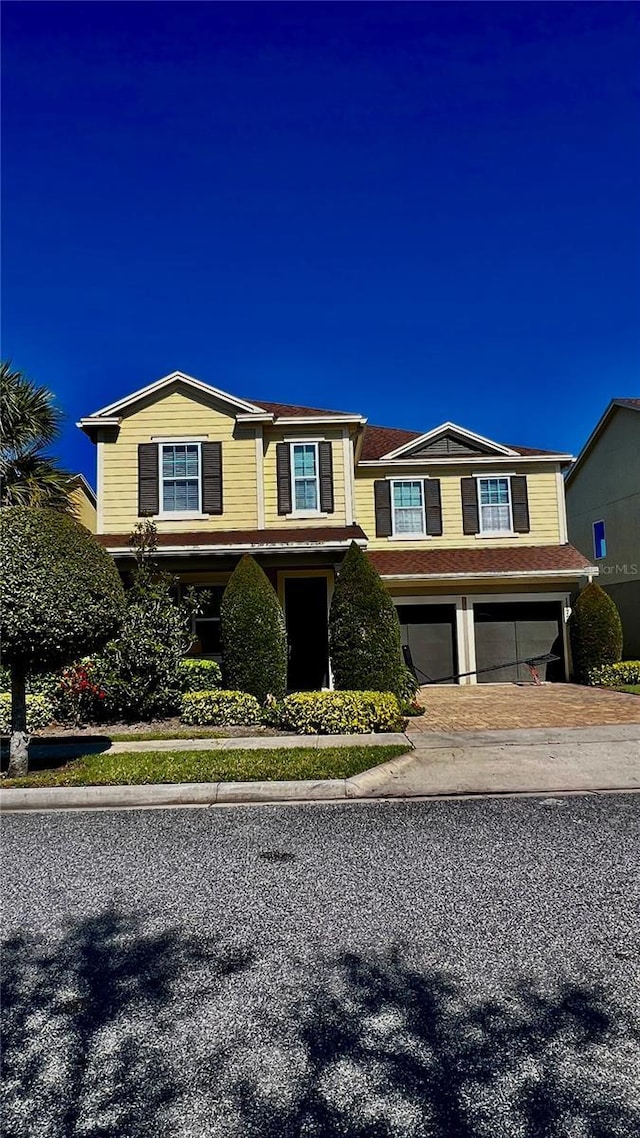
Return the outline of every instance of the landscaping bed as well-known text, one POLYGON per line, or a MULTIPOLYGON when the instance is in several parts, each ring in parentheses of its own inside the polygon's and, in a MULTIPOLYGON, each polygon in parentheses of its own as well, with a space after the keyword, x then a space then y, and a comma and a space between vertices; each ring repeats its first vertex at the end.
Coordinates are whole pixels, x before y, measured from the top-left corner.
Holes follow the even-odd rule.
POLYGON ((212 751, 156 751, 114 754, 106 753, 86 755, 59 766, 35 771, 22 778, 2 781, 3 788, 23 787, 89 786, 250 781, 267 781, 347 778, 407 752, 407 746, 397 745, 364 747, 354 746, 318 749, 312 748, 212 751))
POLYGON ((78 738, 98 736, 115 741, 168 740, 172 739, 236 737, 249 735, 264 736, 279 736, 292 733, 262 725, 255 725, 250 727, 238 726, 201 727, 185 724, 176 716, 159 719, 130 723, 122 721, 105 724, 88 724, 80 726, 53 724, 33 734, 33 742, 40 744, 49 740, 63 740, 72 737, 78 738))

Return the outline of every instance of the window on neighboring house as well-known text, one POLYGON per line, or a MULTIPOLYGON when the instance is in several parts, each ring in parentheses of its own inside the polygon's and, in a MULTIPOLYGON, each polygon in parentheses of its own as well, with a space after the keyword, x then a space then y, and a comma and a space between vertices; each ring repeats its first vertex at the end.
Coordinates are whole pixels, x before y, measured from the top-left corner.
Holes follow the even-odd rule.
POLYGON ((605 523, 602 519, 593 523, 592 527, 593 535, 593 541, 594 555, 596 559, 602 559, 606 557, 607 550, 606 541, 605 523))
POLYGON ((203 606, 200 612, 193 617, 192 626, 193 633, 197 638, 202 655, 221 658, 220 608, 225 585, 199 585, 194 587, 194 593, 203 595, 203 606))
POLYGON ((425 524, 423 486, 423 480, 399 481, 393 480, 392 487, 393 528, 394 535, 425 535, 425 524))
POLYGON ((319 507, 318 450, 316 443, 309 444, 292 444, 292 453, 293 508, 295 512, 317 511, 319 507))
POLYGON ((509 477, 478 478, 479 515, 480 527, 480 533, 491 533, 512 532, 513 527, 511 510, 510 481, 509 477))
POLYGON ((161 451, 162 513, 183 512, 200 512, 200 445, 196 444, 162 444, 161 451))

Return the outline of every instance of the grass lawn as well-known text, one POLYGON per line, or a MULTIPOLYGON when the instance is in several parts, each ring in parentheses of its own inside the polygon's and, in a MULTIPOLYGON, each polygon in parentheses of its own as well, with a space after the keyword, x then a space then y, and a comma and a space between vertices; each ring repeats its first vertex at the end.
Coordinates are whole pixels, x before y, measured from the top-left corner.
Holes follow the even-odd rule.
POLYGON ((634 694, 640 694, 640 684, 629 684, 627 685, 616 685, 614 689, 618 691, 634 694))
POLYGON ((372 747, 358 746, 319 749, 313 748, 211 751, 156 751, 115 754, 103 753, 83 756, 56 768, 39 771, 22 778, 2 781, 2 787, 38 787, 236 781, 346 778, 407 752, 407 747, 402 745, 381 746, 372 747))

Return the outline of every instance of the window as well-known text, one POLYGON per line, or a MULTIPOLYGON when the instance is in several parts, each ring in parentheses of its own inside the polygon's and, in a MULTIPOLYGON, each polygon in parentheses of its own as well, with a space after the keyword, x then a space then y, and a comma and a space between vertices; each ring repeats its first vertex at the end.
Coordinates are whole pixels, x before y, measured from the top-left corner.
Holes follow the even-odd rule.
POLYGON ((605 525, 604 520, 600 520, 593 523, 592 527, 593 535, 593 541, 594 555, 596 559, 602 559, 606 557, 607 551, 605 525))
POLYGON ((184 512, 200 513, 200 444, 162 444, 161 449, 161 472, 162 492, 161 513, 184 512))
POLYGON ((425 531, 424 502, 423 497, 423 480, 407 481, 397 481, 393 480, 392 487, 393 535, 409 534, 414 535, 424 535, 425 531))
POLYGON ((513 528, 512 523, 510 487, 510 478, 489 477, 491 478, 478 478, 479 511, 480 533, 511 533, 513 528))
POLYGON ((225 586, 221 585, 199 585, 194 587, 194 594, 204 594, 206 599, 200 612, 193 617, 192 629, 199 642, 202 654, 206 656, 221 657, 220 608, 225 586))
POLYGON ((297 512, 318 511, 319 507, 318 450, 316 443, 292 445, 292 455, 293 511, 297 512))

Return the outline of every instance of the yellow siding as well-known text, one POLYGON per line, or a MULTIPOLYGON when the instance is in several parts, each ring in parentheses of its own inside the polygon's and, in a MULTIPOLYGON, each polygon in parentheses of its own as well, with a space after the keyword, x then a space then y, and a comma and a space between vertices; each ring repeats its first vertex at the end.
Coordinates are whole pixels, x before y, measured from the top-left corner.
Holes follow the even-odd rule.
POLYGON ((556 471, 554 468, 542 471, 538 467, 514 463, 513 471, 527 476, 530 521, 531 529, 529 533, 506 538, 485 538, 463 534, 460 480, 478 468, 457 469, 454 475, 449 468, 428 468, 429 476, 440 477, 443 521, 443 535, 439 537, 403 540, 375 537, 374 480, 390 475, 408 478, 424 477, 426 471, 392 466, 370 470, 358 470, 355 481, 355 519, 368 536, 370 549, 444 548, 449 547, 477 547, 479 543, 494 546, 540 545, 557 544, 560 540, 556 471))
POLYGON ((208 436, 209 440, 222 442, 224 512, 221 516, 181 519, 157 519, 158 532, 173 531, 207 531, 257 528, 257 516, 255 429, 236 427, 235 418, 211 397, 191 391, 188 395, 176 385, 160 398, 146 400, 133 406, 130 413, 124 417, 117 433, 104 432, 101 480, 102 515, 102 533, 129 533, 138 519, 137 448, 139 443, 151 441, 152 437, 181 438, 192 436, 208 436))
POLYGON ((72 510, 77 520, 84 526, 94 534, 97 528, 96 515, 96 509, 91 501, 90 501, 81 485, 76 485, 71 492, 72 510))
POLYGON ((343 441, 342 433, 340 429, 299 428, 291 427, 286 430, 278 429, 265 432, 264 481, 265 513, 265 524, 267 528, 285 528, 308 527, 314 524, 314 516, 299 518, 287 517, 278 514, 277 501, 276 446, 278 442, 286 442, 306 440, 310 442, 319 441, 330 441, 332 445, 334 492, 334 514, 317 517, 320 525, 345 526, 345 487, 343 441))

